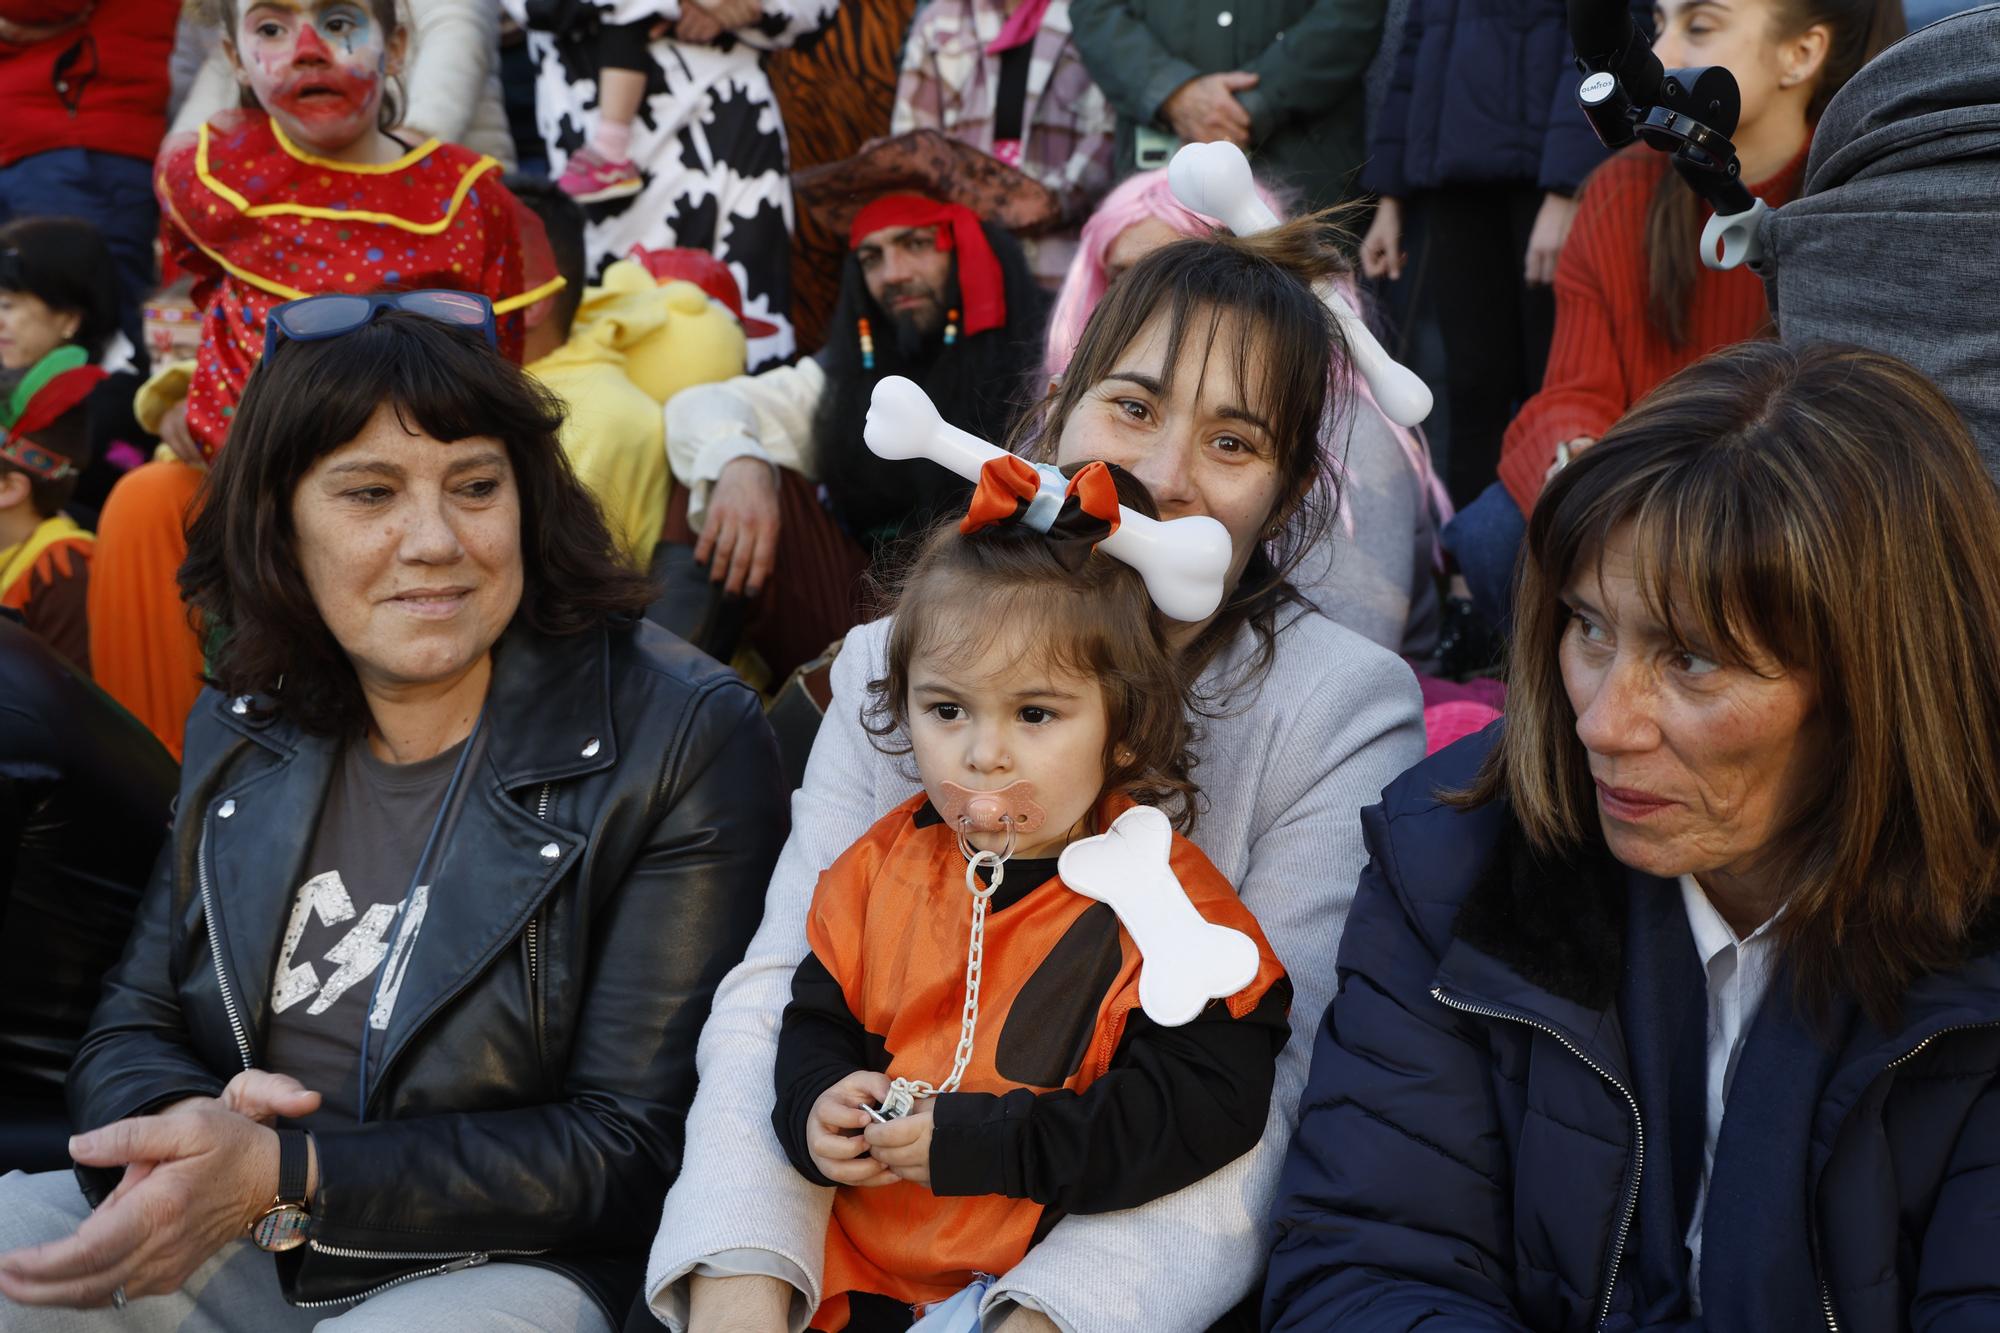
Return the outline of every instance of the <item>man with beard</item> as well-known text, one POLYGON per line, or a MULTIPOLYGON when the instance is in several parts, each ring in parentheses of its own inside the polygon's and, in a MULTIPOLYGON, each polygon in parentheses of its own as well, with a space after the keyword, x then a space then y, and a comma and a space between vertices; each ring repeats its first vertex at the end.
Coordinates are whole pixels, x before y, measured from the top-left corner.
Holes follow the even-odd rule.
POLYGON ((748 597, 745 634, 778 681, 860 621, 863 575, 887 546, 965 500, 969 485, 932 462, 883 462, 868 451, 861 431, 875 384, 886 375, 903 375, 923 386, 946 420, 986 439, 1000 440, 1032 390, 1046 307, 1017 241, 958 198, 949 181, 929 181, 926 191, 882 194, 853 214, 840 294, 824 349, 795 365, 683 391, 666 406, 667 450, 672 471, 687 491, 687 517, 696 559, 725 594, 748 597))

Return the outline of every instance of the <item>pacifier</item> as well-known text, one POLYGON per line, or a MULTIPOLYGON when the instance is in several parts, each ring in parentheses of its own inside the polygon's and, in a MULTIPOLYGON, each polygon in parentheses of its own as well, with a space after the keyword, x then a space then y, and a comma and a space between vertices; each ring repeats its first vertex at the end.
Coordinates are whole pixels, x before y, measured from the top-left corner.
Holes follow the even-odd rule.
POLYGON ((997 833, 1009 831, 1020 835, 1038 830, 1045 818, 1045 810, 1034 800, 1035 788, 1026 780, 1018 780, 1003 788, 995 790, 973 790, 949 781, 938 782, 933 798, 945 822, 962 833, 997 833))

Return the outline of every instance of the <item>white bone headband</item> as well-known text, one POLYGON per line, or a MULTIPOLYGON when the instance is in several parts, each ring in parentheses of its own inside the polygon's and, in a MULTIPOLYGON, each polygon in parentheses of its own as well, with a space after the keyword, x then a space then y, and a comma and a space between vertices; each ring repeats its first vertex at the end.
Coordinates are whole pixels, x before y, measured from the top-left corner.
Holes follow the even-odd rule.
MULTIPOLYGON (((1138 570, 1155 605, 1171 619, 1190 623, 1206 620, 1221 605, 1233 552, 1227 530, 1215 519, 1200 515, 1160 521, 1121 506, 1119 527, 1096 548, 1138 570)), ((875 385, 863 435, 873 454, 890 460, 928 459, 976 485, 983 465, 1006 451, 944 421, 921 388, 903 376, 887 376, 875 385)))
MULTIPOLYGON (((1234 234, 1247 237, 1279 225, 1279 221, 1258 195, 1247 158, 1234 143, 1187 143, 1175 154, 1168 167, 1169 186, 1178 201, 1189 209, 1218 219, 1234 234)), ((1340 326, 1355 365, 1385 416, 1400 426, 1413 427, 1424 421, 1433 409, 1433 394, 1415 373, 1391 359, 1343 294, 1331 283, 1322 283, 1316 292, 1340 326)))

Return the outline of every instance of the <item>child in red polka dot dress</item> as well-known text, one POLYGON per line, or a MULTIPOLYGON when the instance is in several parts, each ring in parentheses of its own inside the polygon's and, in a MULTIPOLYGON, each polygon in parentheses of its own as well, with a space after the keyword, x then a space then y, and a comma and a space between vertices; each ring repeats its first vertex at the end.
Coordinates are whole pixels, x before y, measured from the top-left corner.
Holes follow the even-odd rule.
MULTIPOLYGON (((263 347, 265 315, 276 304, 313 293, 451 288, 484 294, 499 312, 502 349, 518 360, 522 335, 520 309, 560 287, 560 280, 523 292, 523 227, 540 228, 502 186, 500 164, 463 148, 395 133, 396 113, 384 90, 400 73, 407 40, 392 0, 223 0, 228 46, 245 103, 163 148, 156 172, 165 254, 195 276, 194 305, 203 312, 201 341, 184 411, 188 432, 205 461, 223 447, 235 405, 263 347)), ((203 475, 191 459, 136 468, 115 487, 102 512, 89 609, 105 689, 142 719, 177 756, 184 722, 201 685, 202 655, 178 595, 174 574, 185 553, 184 519, 203 475)))
MULTIPOLYGON (((518 207, 501 184, 499 163, 453 144, 409 141, 383 128, 383 85, 399 69, 404 38, 389 0, 328 0, 301 6, 241 5, 234 45, 240 77, 256 106, 224 113, 161 155, 156 177, 166 254, 196 276, 195 305, 204 312, 202 342, 187 406, 188 426, 208 457, 221 447, 235 403, 264 343, 264 314, 275 304, 311 293, 452 288, 482 293, 504 316, 545 293, 523 292, 518 207)), ((520 320, 502 320, 502 348, 519 357, 520 320)))

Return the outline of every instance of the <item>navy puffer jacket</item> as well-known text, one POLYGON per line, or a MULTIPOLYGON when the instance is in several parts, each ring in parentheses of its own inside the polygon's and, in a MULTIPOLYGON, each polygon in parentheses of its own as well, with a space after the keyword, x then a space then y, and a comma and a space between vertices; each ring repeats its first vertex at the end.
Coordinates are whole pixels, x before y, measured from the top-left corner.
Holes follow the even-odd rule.
MULTIPOLYGON (((1574 66, 1564 0, 1411 0, 1391 84, 1371 128, 1363 185, 1374 193, 1403 198, 1417 190, 1472 184, 1522 183, 1571 196, 1606 154, 1575 102, 1580 77, 1574 66)), ((1642 30, 1650 31, 1650 4, 1631 5, 1642 30)))
POLYGON ((1644 1122, 1629 1090, 1648 1052, 1628 1047, 1620 1007, 1625 905, 1642 893, 1678 894, 1675 885, 1618 868, 1597 878, 1531 862, 1502 803, 1463 812, 1440 803, 1434 792, 1468 784, 1499 733, 1498 724, 1411 769, 1362 817, 1370 856, 1339 948, 1339 990, 1318 1035, 1298 1129, 1282 1173, 1264 1311, 1266 1330, 1570 1333, 1592 1330, 1739 1330, 1714 1313, 1774 1272, 1801 1276, 1809 1309, 1782 1327, 1875 1333, 2000 1329, 2000 955, 1986 952, 1955 972, 1923 978, 1910 989, 1894 1033, 1856 1021, 1828 1060, 1810 1115, 1765 1134, 1801 1166, 1810 1241, 1785 1254, 1725 1223, 1712 1196, 1705 1223, 1702 1287, 1708 1319, 1645 1320, 1633 1289, 1642 1238, 1631 1229, 1642 1178, 1671 1136, 1666 1125, 1644 1122), (1739 1273, 1737 1288, 1715 1290, 1714 1269, 1739 1273))

